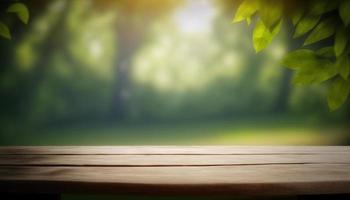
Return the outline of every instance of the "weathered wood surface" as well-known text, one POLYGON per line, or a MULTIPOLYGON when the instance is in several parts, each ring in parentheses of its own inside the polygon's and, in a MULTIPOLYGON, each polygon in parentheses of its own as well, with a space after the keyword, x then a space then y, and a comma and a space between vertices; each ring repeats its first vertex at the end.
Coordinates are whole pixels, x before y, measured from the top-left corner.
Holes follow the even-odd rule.
POLYGON ((0 147, 0 192, 10 193, 14 192, 55 193, 104 193, 127 194, 170 195, 289 195, 316 194, 350 194, 350 147, 340 146, 283 147, 273 146, 269 147, 259 146, 192 146, 188 147, 174 146, 128 146, 108 147, 0 147))

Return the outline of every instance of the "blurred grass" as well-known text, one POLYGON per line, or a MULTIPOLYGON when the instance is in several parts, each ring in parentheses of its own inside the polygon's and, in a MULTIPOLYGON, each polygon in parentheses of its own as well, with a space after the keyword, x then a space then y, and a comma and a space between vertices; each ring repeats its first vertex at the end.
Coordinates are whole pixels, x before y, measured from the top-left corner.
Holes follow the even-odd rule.
POLYGON ((0 145, 341 145, 349 143, 350 136, 349 127, 345 125, 330 125, 319 123, 313 123, 308 121, 277 119, 238 121, 228 120, 185 122, 179 123, 126 123, 114 125, 108 124, 93 125, 89 124, 63 127, 59 126, 32 131, 16 133, 1 133, 0 145))

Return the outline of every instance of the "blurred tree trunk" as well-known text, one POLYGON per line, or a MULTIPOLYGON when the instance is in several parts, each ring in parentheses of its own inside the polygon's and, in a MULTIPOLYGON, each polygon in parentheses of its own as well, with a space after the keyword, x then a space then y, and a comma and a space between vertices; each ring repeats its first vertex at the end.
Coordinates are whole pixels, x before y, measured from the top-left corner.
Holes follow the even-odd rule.
POLYGON ((132 60, 137 51, 144 42, 146 35, 150 29, 152 22, 164 14, 169 14, 175 7, 175 6, 180 4, 181 0, 166 0, 168 1, 160 0, 125 0, 115 1, 105 0, 106 5, 117 5, 119 12, 116 27, 118 54, 115 69, 115 75, 116 79, 112 95, 111 115, 112 119, 122 120, 125 119, 128 109, 128 105, 131 93, 131 88, 130 73, 132 70, 132 60))
MULTIPOLYGON (((37 49, 40 53, 36 63, 34 64, 35 66, 22 83, 22 87, 23 95, 21 99, 20 107, 25 113, 25 118, 32 117, 28 115, 27 117, 28 113, 32 113, 31 110, 35 102, 35 97, 37 92, 49 69, 49 63, 52 57, 57 50, 62 49, 64 45, 65 35, 64 28, 67 16, 67 11, 72 1, 65 1, 57 17, 57 21, 51 25, 44 41, 41 41, 40 47, 37 49)), ((47 8, 48 4, 44 7, 47 8)), ((42 17, 41 15, 37 17, 42 17)))
POLYGON ((116 78, 112 96, 112 108, 111 113, 112 119, 121 120, 125 119, 128 109, 128 105, 131 93, 131 87, 130 74, 132 70, 132 60, 135 54, 140 47, 143 43, 147 31, 150 24, 150 20, 145 18, 141 20, 140 16, 130 13, 126 11, 121 11, 117 26, 116 25, 117 45, 117 52, 118 52, 115 69, 115 76, 116 78))
POLYGON ((290 95, 291 87, 291 83, 292 71, 284 68, 282 72, 282 74, 280 84, 277 90, 277 95, 273 108, 273 112, 279 113, 283 113, 287 111, 288 107, 288 102, 290 95))

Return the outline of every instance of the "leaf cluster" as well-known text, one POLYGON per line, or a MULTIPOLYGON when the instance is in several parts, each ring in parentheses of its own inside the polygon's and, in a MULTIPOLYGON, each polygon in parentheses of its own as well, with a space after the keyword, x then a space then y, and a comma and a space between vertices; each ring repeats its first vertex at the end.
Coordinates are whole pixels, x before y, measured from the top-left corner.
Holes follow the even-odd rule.
MULTIPOLYGON (((29 12, 27 7, 25 4, 18 2, 14 3, 12 3, 6 10, 7 13, 11 13, 16 15, 20 21, 24 23, 24 24, 28 24, 29 18, 29 12)), ((11 33, 9 27, 4 22, 0 21, 0 36, 7 39, 11 39, 11 33)))
POLYGON ((290 69, 294 70, 293 84, 302 85, 319 84, 326 81, 330 83, 330 85, 327 99, 330 110, 335 110, 345 103, 349 95, 350 89, 350 46, 349 41, 350 25, 350 0, 312 0, 308 1, 296 0, 243 0, 239 6, 234 17, 233 22, 238 22, 245 21, 249 26, 254 19, 255 25, 252 38, 255 51, 260 52, 268 46, 280 31, 283 23, 290 22, 294 30, 293 38, 304 38, 303 46, 296 50, 287 54, 283 60, 283 64, 290 69), (325 40, 331 40, 332 44, 325 44, 325 40), (317 46, 317 48, 310 48, 313 46, 317 46))

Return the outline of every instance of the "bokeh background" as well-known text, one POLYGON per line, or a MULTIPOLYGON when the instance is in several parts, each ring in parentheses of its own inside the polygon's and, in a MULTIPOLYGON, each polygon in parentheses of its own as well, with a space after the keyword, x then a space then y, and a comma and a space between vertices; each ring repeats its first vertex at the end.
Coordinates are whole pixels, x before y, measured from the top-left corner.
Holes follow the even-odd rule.
MULTIPOLYGON (((291 37, 292 33, 286 26, 269 47, 261 53, 254 53, 251 37, 252 28, 243 23, 231 24, 235 9, 240 1, 224 0, 52 0, 22 0, 28 6, 31 15, 29 24, 25 26, 4 11, 12 1, 0 0, 1 19, 11 26, 12 40, 0 39, 0 145, 346 145, 350 144, 350 107, 349 103, 336 112, 330 112, 325 100, 327 84, 304 87, 291 86, 292 73, 280 64, 283 54, 301 45, 291 37)), ((63 199, 87 200, 136 199, 195 199, 197 198, 147 197, 76 195, 63 194, 63 199)), ((296 199, 291 196, 281 199, 296 199)))
MULTIPOLYGON (((285 53, 298 46, 298 41, 291 39, 292 33, 285 27, 269 47, 261 53, 254 53, 251 37, 252 28, 244 23, 231 24, 238 1, 226 0, 129 0, 24 0, 30 11, 30 23, 25 26, 12 16, 2 12, 2 18, 11 26, 13 40, 0 39, 0 145, 249 145, 350 145, 350 131, 349 127, 350 109, 349 103, 336 112, 329 112, 325 99, 327 84, 303 87, 291 85, 292 73, 279 64, 285 53)), ((12 1, 2 0, 0 5, 3 12, 12 1)))

